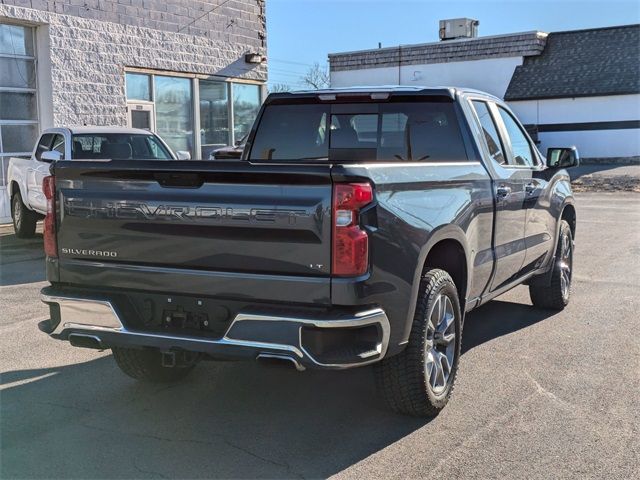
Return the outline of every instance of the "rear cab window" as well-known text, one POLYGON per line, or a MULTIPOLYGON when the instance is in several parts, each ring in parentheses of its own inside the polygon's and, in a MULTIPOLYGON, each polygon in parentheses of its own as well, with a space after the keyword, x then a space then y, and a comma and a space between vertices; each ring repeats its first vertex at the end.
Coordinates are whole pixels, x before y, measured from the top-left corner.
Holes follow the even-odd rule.
POLYGON ((138 134, 127 134, 115 133, 113 134, 75 134, 72 138, 72 158, 88 160, 99 159, 124 160, 171 160, 172 156, 168 150, 154 135, 138 134))
POLYGON ((352 162, 423 162, 468 161, 462 134, 454 105, 450 99, 435 97, 417 97, 411 101, 393 101, 393 97, 389 101, 381 102, 343 103, 324 103, 318 102, 283 104, 275 103, 266 105, 259 121, 248 157, 249 161, 309 161, 352 162))

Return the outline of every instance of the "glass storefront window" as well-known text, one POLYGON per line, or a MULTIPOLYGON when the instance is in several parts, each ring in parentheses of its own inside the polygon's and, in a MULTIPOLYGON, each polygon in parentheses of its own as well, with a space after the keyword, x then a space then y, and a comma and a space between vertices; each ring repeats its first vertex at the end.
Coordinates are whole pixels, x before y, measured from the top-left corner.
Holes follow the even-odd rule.
POLYGON ((34 92, 20 92, 0 91, 0 111, 3 111, 2 119, 9 120, 37 120, 37 106, 36 97, 34 92))
POLYGON ((38 128, 37 124, 22 124, 12 125, 2 124, 0 128, 3 152, 12 152, 27 153, 30 155, 34 147, 38 132, 38 128))
POLYGON ((127 100, 134 100, 151 101, 151 77, 145 74, 131 73, 126 73, 126 92, 127 100))
POLYGON ((38 133, 38 113, 36 91, 36 72, 33 29, 26 26, 0 23, 0 161, 2 173, 0 187, 4 187, 6 179, 5 173, 9 158, 13 156, 28 156, 33 149, 38 133))
POLYGON ((0 24, 0 54, 30 56, 32 56, 34 52, 33 37, 31 28, 18 25, 6 24, 0 24))
POLYGON ((228 83, 224 82, 201 80, 199 83, 199 102, 201 146, 201 158, 205 159, 209 157, 210 152, 216 148, 230 144, 229 131, 228 83))
POLYGON ((257 115, 260 105, 260 85, 240 84, 234 83, 233 88, 234 127, 234 134, 235 140, 241 139, 245 134, 249 132, 257 115))
POLYGON ((238 142, 248 134, 258 113, 261 102, 261 86, 255 84, 233 83, 219 79, 210 79, 132 72, 125 72, 126 95, 128 104, 129 125, 139 128, 151 129, 160 135, 171 147, 174 151, 181 150, 188 151, 194 159, 208 159, 213 150, 229 145, 234 141, 238 142), (194 130, 197 124, 200 131, 194 130))
POLYGON ((163 76, 155 76, 155 96, 156 128, 157 132, 169 145, 175 151, 182 150, 189 151, 193 157, 193 125, 191 79, 187 78, 163 76))
POLYGON ((20 88, 35 88, 35 63, 33 59, 27 59, 12 57, 0 57, 0 83, 3 87, 20 88))

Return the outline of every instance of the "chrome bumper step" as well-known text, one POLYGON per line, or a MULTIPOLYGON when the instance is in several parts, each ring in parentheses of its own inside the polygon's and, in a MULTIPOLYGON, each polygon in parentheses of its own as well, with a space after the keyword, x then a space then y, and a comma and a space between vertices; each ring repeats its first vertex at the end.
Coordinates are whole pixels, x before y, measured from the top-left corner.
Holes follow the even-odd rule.
POLYGON ((352 314, 337 313, 326 318, 275 315, 257 312, 239 312, 221 338, 212 338, 176 335, 141 331, 127 328, 110 301, 51 294, 48 288, 41 296, 41 300, 57 311, 55 316, 59 321, 40 322, 40 329, 54 337, 65 340, 73 340, 73 336, 78 337, 72 343, 90 348, 109 348, 113 346, 150 347, 166 350, 179 349, 232 358, 277 358, 293 362, 297 369, 311 368, 342 369, 370 364, 383 358, 388 348, 390 329, 388 318, 382 309, 375 308, 352 314), (311 353, 311 348, 303 342, 303 328, 326 330, 342 329, 349 331, 373 326, 377 328, 378 338, 374 345, 344 362, 326 362, 316 354, 311 353), (265 339, 265 331, 270 333, 265 339))

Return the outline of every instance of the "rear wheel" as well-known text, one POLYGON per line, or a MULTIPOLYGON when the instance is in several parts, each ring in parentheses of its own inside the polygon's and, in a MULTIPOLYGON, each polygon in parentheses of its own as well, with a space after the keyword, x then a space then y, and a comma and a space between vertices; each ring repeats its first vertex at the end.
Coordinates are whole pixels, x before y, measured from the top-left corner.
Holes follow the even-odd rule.
POLYGON ((461 344, 461 322, 462 318, 456 286, 447 272, 438 269, 428 270, 423 278, 409 341, 404 351, 390 358, 383 360, 375 366, 376 383, 387 404, 396 412, 416 416, 435 416, 445 407, 451 395, 457 371, 461 344))
POLYGON ((29 238, 35 236, 36 225, 38 217, 36 213, 28 209, 22 200, 20 192, 18 191, 13 195, 12 202, 12 216, 15 233, 18 238, 29 238))
POLYGON ((561 222, 558 242, 550 285, 539 285, 533 284, 529 286, 530 297, 533 305, 537 307, 558 310, 562 310, 569 303, 571 291, 573 256, 573 239, 571 229, 567 221, 563 220, 561 222))
POLYGON ((162 354, 159 350, 153 349, 132 349, 128 348, 114 347, 112 350, 113 356, 117 364, 122 371, 129 376, 136 379, 145 381, 162 383, 169 382, 175 382, 183 379, 192 371, 196 364, 198 359, 196 354, 190 354, 186 352, 177 352, 175 366, 163 366, 162 354))

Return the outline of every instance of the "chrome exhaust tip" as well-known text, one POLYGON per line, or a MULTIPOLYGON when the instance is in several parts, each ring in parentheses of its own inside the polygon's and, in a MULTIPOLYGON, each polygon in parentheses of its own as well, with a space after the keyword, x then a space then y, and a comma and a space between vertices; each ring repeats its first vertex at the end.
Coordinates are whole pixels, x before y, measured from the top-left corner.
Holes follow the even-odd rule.
POLYGON ((100 338, 94 335, 81 334, 77 333, 72 333, 68 336, 68 340, 72 346, 83 348, 95 349, 100 350, 104 350, 100 338))
POLYGON ((286 364, 293 364, 296 370, 300 372, 305 370, 305 367, 302 365, 295 359, 287 355, 278 354, 274 353, 261 353, 257 355, 256 360, 260 361, 261 363, 271 365, 278 366, 282 366, 286 364))

